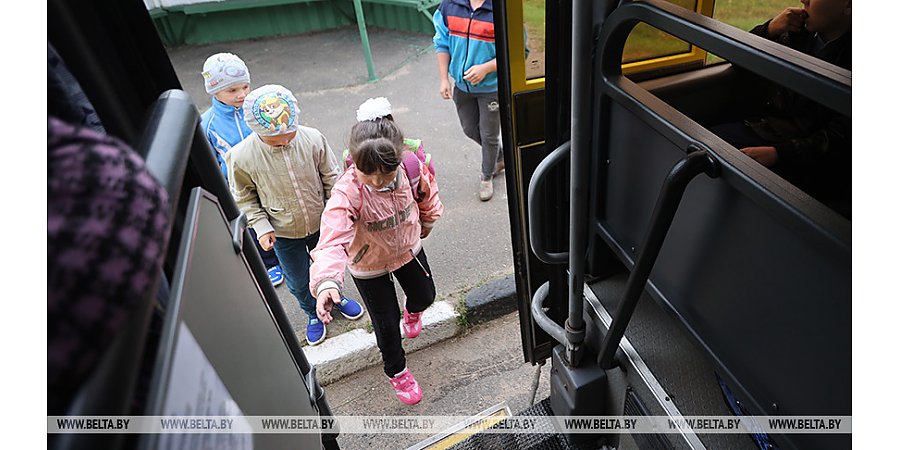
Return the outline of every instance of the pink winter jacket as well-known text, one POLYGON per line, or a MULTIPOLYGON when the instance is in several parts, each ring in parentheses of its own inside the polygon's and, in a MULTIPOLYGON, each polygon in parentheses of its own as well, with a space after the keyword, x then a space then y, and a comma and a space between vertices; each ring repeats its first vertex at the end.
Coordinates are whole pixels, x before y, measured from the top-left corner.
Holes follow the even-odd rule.
POLYGON ((342 291, 345 269, 349 265, 350 274, 359 279, 374 278, 396 270, 410 262, 421 248, 421 227, 431 228, 442 215, 443 207, 438 195, 438 187, 434 178, 425 166, 419 161, 421 177, 418 190, 422 193, 421 200, 416 204, 405 169, 398 170, 397 186, 393 191, 381 192, 371 190, 356 178, 355 166, 351 165, 338 180, 333 189, 321 218, 321 234, 317 246, 311 253, 313 263, 310 269, 310 290, 317 298, 319 291, 333 286, 342 291))

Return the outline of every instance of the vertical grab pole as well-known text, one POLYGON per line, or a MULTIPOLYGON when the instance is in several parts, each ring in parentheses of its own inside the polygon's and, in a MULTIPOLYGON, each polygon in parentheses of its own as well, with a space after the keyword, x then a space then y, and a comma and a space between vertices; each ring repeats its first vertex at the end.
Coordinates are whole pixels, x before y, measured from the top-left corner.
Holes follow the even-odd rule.
POLYGON ((579 364, 583 350, 583 344, 585 336, 585 326, 583 318, 583 294, 585 261, 586 257, 588 200, 589 194, 588 180, 590 175, 590 150, 591 126, 590 101, 592 64, 591 59, 592 33, 592 0, 575 0, 573 4, 572 51, 571 159, 570 230, 568 286, 569 290, 569 314, 565 326, 567 342, 566 347, 566 358, 570 366, 574 367, 579 364))

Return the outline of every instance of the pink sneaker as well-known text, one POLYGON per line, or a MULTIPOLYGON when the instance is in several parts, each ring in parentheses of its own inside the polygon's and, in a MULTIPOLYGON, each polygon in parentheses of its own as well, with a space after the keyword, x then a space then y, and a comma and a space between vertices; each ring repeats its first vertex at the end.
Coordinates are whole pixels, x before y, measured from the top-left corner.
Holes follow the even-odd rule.
POLYGON ((389 380, 399 400, 408 405, 413 405, 419 402, 422 398, 423 394, 421 389, 411 373, 409 372, 408 368, 403 368, 405 369, 389 380))
POLYGON ((422 330, 423 326, 422 316, 423 312, 417 313, 410 313, 405 309, 404 309, 402 326, 406 337, 409 338, 414 338, 418 336, 422 330))

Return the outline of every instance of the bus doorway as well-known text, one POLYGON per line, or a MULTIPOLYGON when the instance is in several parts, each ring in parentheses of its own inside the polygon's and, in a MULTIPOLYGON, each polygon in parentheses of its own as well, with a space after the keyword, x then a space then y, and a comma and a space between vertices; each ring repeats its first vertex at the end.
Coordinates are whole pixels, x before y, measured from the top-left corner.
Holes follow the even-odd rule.
MULTIPOLYGON (((738 402, 748 415, 850 414, 850 222, 836 205, 805 191, 753 160, 709 130, 714 120, 751 114, 751 103, 774 85, 808 99, 850 123, 850 71, 712 19, 714 3, 648 1, 576 3, 573 12, 558 4, 547 6, 546 78, 539 95, 522 88, 513 58, 507 61, 505 144, 518 150, 507 165, 519 170, 511 180, 510 206, 520 299, 525 360, 538 361, 552 353, 551 403, 554 415, 630 413, 671 416, 735 413, 721 397, 738 402), (544 96, 544 125, 537 128, 531 112, 528 94, 544 96), (636 52, 637 41, 656 39, 672 43, 647 54, 636 52), (532 155, 527 152, 534 141, 543 143, 532 155)), ((847 435, 818 436, 774 434, 764 436, 783 448, 844 447, 849 440, 847 435)), ((674 446, 732 448, 735 441, 688 432, 665 440, 674 446)), ((519 4, 505 3, 509 54, 515 54, 519 4)))
MULTIPOLYGON (((506 152, 506 172, 523 357, 529 363, 552 360, 551 395, 538 406, 541 415, 652 415, 677 419, 689 415, 730 415, 724 388, 753 415, 849 414, 850 220, 754 164, 706 128, 707 119, 723 113, 714 100, 752 98, 759 78, 784 85, 849 117, 850 74, 710 19, 711 1, 665 3, 652 0, 567 6, 553 2, 545 5, 545 34, 544 59, 544 80, 534 74, 521 31, 525 5, 497 1, 498 42, 501 52, 503 139, 506 152), (628 35, 650 27, 684 42, 657 54, 628 59, 628 35), (712 55, 725 60, 708 64, 712 55)), ((210 337, 215 327, 187 303, 211 297, 185 287, 191 254, 229 265, 229 275, 250 293, 232 289, 236 296, 253 299, 268 348, 279 348, 262 367, 278 367, 271 379, 292 394, 284 401, 235 387, 233 395, 254 408, 281 408, 287 415, 330 415, 329 406, 268 283, 260 261, 241 249, 249 240, 208 149, 197 143, 195 117, 182 94, 170 93, 161 100, 176 113, 152 110, 151 119, 181 126, 146 129, 145 113, 162 92, 179 87, 165 52, 151 37, 146 12, 126 3, 101 10, 55 2, 51 42, 80 64, 73 68, 111 131, 134 143, 154 143, 150 137, 166 138, 152 155, 173 201, 174 218, 164 274, 177 285, 184 309, 165 317, 167 337, 160 353, 151 353, 157 389, 165 391, 165 373, 178 364, 175 349, 198 346, 209 354, 208 363, 223 371, 222 384, 237 386, 251 377, 236 359, 224 358, 230 347, 251 342, 238 336, 218 348, 210 337), (199 222, 215 224, 216 234, 197 236, 199 222)), ((687 428, 674 435, 591 434, 552 438, 556 444, 651 448, 747 448, 756 445, 748 435, 709 435, 687 428)), ((137 362, 121 347, 105 356, 108 367, 81 392, 80 413, 121 414, 129 410, 137 362), (125 390, 110 396, 112 385, 125 390)), ((772 435, 765 438, 784 448, 838 448, 846 446, 845 435, 772 435)), ((324 434, 292 445, 334 447, 335 438, 324 434)), ((58 441, 58 448, 97 448, 93 437, 80 443, 58 441)), ((153 303, 147 299, 135 334, 143 334, 153 303)), ((277 438, 260 438, 260 445, 282 442, 277 438)), ((122 447, 121 441, 99 443, 106 448, 122 447)), ((155 411, 166 404, 155 396, 155 411)))

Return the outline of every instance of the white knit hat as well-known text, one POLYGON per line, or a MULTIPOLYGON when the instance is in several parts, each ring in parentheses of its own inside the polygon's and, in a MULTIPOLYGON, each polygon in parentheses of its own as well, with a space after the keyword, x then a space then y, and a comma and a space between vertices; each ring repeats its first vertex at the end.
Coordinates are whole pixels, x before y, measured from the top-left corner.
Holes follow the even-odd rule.
POLYGON ((250 78, 249 71, 246 65, 240 58, 233 54, 229 53, 219 53, 211 56, 206 60, 203 66, 203 70, 201 74, 204 80, 206 92, 211 95, 223 90, 232 85, 239 83, 250 83, 250 78))
POLYGON ((377 98, 370 98, 360 105, 357 111, 357 118, 358 122, 367 121, 373 121, 379 118, 392 114, 392 107, 388 100, 384 97, 379 97, 377 98))
POLYGON ((244 119, 252 130, 261 136, 270 136, 290 133, 298 129, 298 117, 300 110, 297 100, 289 89, 279 85, 266 85, 252 91, 245 99, 243 105, 244 119))

